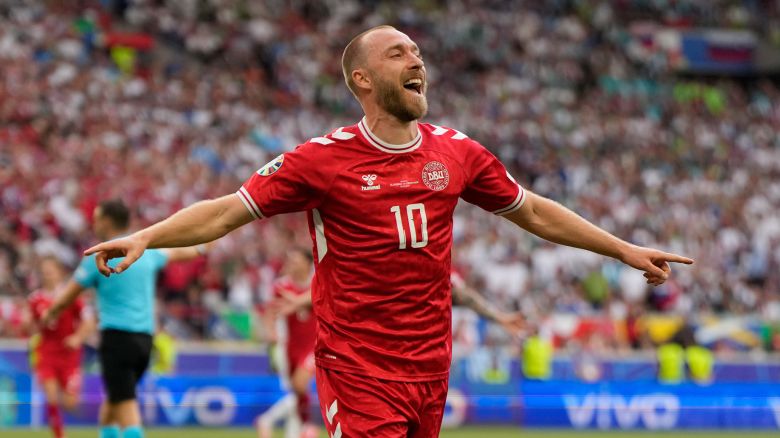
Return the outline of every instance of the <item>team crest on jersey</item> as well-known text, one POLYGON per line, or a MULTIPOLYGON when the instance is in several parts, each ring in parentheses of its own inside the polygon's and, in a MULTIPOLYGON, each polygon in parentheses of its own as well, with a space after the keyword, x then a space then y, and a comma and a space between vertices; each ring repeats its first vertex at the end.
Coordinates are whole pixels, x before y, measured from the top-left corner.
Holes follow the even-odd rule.
POLYGON ((444 164, 437 161, 431 161, 425 165, 422 171, 422 179, 424 184, 430 189, 436 191, 444 190, 448 186, 449 180, 449 176, 448 171, 444 164))
POLYGON ((261 176, 269 176, 273 174, 279 170, 282 166, 284 161, 284 154, 281 154, 275 158, 260 169, 256 172, 261 176))

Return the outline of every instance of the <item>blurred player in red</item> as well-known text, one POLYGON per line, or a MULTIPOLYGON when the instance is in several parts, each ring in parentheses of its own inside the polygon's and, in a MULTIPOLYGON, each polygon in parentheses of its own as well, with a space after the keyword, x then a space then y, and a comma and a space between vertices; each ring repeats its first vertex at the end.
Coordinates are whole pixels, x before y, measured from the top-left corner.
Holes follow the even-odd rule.
POLYGON ((287 253, 283 272, 286 274, 274 283, 274 299, 267 308, 263 319, 269 341, 281 344, 284 349, 285 359, 279 371, 285 374, 293 393, 281 399, 259 417, 256 422, 259 438, 271 438, 273 426, 280 417, 286 420, 286 438, 315 438, 319 436, 318 428, 310 423, 310 403, 309 388, 315 372, 314 350, 316 337, 316 320, 311 310, 312 254, 303 248, 291 248, 287 253), (276 328, 281 317, 285 325, 280 331, 276 328))
POLYGON ((315 274, 312 284, 313 309, 318 323, 315 350, 317 391, 326 428, 332 437, 423 438, 438 437, 446 399, 451 355, 451 252, 454 209, 461 198, 499 216, 544 239, 610 256, 644 272, 649 284, 665 283, 671 271, 669 262, 693 263, 689 258, 631 244, 602 230, 556 202, 522 189, 489 150, 456 129, 417 121, 427 113, 427 74, 420 49, 408 36, 389 26, 378 26, 357 36, 346 46, 341 65, 348 86, 366 113, 358 123, 306 141, 293 151, 282 154, 250 176, 235 194, 196 203, 163 221, 127 237, 96 245, 85 253, 95 253, 99 271, 105 275, 123 272, 149 248, 191 246, 214 240, 253 220, 296 211, 307 211, 315 258, 315 274), (126 257, 113 268, 107 265, 108 259, 126 257))
POLYGON ((60 438, 65 436, 62 416, 60 406, 69 411, 74 411, 79 404, 82 379, 81 370, 81 361, 82 345, 86 337, 94 331, 95 325, 92 313, 88 311, 82 299, 78 300, 64 311, 52 325, 42 325, 41 318, 50 307, 67 279, 66 272, 59 260, 52 256, 46 256, 40 260, 42 287, 30 294, 28 301, 32 317, 39 329, 40 337, 34 353, 35 372, 45 395, 48 421, 54 436, 60 438))

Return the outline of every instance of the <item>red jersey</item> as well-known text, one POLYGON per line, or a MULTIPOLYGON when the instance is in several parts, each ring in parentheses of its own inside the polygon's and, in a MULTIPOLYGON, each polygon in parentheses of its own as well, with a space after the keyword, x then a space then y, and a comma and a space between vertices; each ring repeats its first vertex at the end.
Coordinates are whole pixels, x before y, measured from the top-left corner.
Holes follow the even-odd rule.
POLYGON ((496 158, 480 144, 455 129, 420 123, 417 138, 403 146, 384 143, 368 130, 364 119, 359 123, 310 140, 292 151, 279 156, 252 175, 236 193, 256 219, 296 211, 307 211, 314 248, 316 270, 312 285, 313 308, 318 322, 315 356, 319 367, 393 380, 417 381, 447 378, 451 359, 451 286, 450 282, 453 212, 460 198, 496 214, 506 214, 518 210, 525 200, 525 193, 496 158))
MULTIPOLYGON (((286 347, 288 358, 291 364, 296 364, 307 357, 314 349, 316 337, 316 321, 310 309, 305 309, 288 315, 285 320, 287 328, 287 345, 286 347)), ((298 295, 304 294, 309 290, 309 286, 302 287, 294 282, 288 277, 283 277, 274 282, 274 297, 281 297, 283 292, 298 295)))
MULTIPOLYGON (((75 302, 70 306, 63 310, 56 322, 49 326, 40 326, 41 338, 41 343, 39 344, 38 351, 47 355, 73 354, 76 350, 72 350, 64 345, 64 339, 71 335, 76 333, 81 321, 84 308, 84 303, 81 298, 77 298, 75 302)), ((41 290, 37 290, 29 296, 28 301, 34 321, 39 324, 44 314, 52 305, 56 297, 51 293, 41 290)))

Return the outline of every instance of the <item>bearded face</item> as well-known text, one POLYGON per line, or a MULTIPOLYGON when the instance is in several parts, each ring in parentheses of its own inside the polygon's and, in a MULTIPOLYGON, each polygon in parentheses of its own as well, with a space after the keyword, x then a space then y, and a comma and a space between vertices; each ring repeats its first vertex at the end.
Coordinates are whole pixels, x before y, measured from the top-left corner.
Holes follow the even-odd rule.
POLYGON ((390 114, 403 122, 410 122, 422 118, 427 112, 428 107, 425 95, 427 88, 427 84, 424 77, 418 72, 413 72, 400 80, 389 80, 377 74, 372 75, 372 80, 375 86, 377 92, 375 95, 377 100, 377 104, 390 114))

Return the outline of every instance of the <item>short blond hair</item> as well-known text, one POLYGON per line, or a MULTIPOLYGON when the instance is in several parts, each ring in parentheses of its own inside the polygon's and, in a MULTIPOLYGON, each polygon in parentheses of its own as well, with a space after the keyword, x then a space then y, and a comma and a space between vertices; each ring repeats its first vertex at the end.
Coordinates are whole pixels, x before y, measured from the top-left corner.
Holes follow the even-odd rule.
POLYGON ((362 45, 362 39, 368 34, 379 29, 396 29, 392 26, 388 25, 380 25, 367 30, 354 37, 345 47, 342 57, 342 70, 347 86, 354 95, 357 96, 357 87, 352 78, 351 73, 365 61, 365 54, 362 45))

